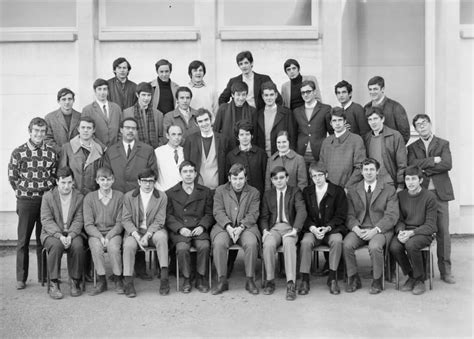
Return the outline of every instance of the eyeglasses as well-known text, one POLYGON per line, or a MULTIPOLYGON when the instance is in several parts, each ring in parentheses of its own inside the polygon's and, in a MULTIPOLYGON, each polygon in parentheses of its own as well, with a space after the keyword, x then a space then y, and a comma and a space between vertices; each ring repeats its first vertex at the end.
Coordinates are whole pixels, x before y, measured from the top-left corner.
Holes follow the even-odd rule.
POLYGON ((285 176, 275 176, 270 179, 277 181, 275 180, 283 180, 287 177, 285 176))
POLYGON ((325 174, 321 173, 319 173, 311 175, 312 178, 323 177, 325 177, 325 174))
POLYGON ((128 130, 137 130, 137 127, 127 126, 123 126, 123 129, 128 130))
POLYGON ((312 93, 314 91, 312 90, 307 90, 305 91, 301 91, 301 95, 308 95, 312 93))
POLYGON ((427 126, 429 122, 426 120, 424 120, 420 122, 416 122, 415 124, 416 128, 422 127, 426 127, 427 126))
POLYGON ((153 184, 155 183, 155 179, 140 179, 141 183, 148 184, 153 184))

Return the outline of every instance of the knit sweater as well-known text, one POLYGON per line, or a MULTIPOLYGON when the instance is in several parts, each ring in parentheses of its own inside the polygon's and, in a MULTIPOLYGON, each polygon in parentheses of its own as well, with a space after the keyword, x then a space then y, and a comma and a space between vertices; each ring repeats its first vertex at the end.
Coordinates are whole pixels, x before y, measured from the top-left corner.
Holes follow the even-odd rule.
POLYGON ((437 231, 437 204, 435 195, 431 192, 423 188, 420 192, 414 195, 410 195, 406 189, 398 193, 400 213, 399 219, 395 229, 397 233, 403 230, 413 230, 414 234, 431 235, 437 231))
POLYGON ((87 234, 91 237, 102 238, 103 236, 109 239, 122 233, 123 229, 121 221, 123 201, 123 193, 115 190, 112 191, 112 197, 108 204, 104 205, 99 199, 98 190, 97 191, 91 192, 84 198, 83 206, 84 220, 84 227, 87 234))

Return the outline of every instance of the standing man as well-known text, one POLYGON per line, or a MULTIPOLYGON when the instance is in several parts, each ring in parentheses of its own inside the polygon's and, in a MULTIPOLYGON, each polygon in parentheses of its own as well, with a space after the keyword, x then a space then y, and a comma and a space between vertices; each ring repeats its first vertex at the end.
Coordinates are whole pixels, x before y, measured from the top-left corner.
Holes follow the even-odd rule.
POLYGON ((370 294, 377 294, 382 292, 383 286, 382 276, 384 267, 384 249, 389 244, 393 234, 393 229, 398 220, 399 214, 398 200, 394 187, 378 179, 380 165, 376 159, 368 158, 362 164, 362 173, 364 180, 349 189, 347 194, 348 202, 348 213, 346 225, 350 231, 344 239, 343 246, 343 252, 348 279, 346 292, 354 292, 361 287, 361 281, 357 271, 357 266, 355 250, 361 246, 368 245, 372 265, 373 277, 370 294))
POLYGON ((348 82, 346 80, 342 80, 335 85, 335 93, 338 100, 346 115, 346 127, 353 133, 362 136, 371 131, 367 122, 367 118, 365 116, 365 111, 363 107, 359 104, 352 101, 352 85, 348 82))
POLYGON ((189 64, 188 69, 188 74, 190 78, 190 81, 188 85, 192 92, 192 106, 196 108, 204 108, 208 110, 215 116, 218 108, 217 99, 217 95, 215 89, 206 82, 205 83, 203 79, 206 74, 206 66, 202 61, 198 60, 194 60, 189 64))
POLYGON ((155 153, 158 169, 158 179, 155 186, 158 190, 165 191, 179 183, 182 179, 179 169, 180 164, 183 162, 184 158, 183 147, 181 146, 182 136, 182 130, 180 126, 176 125, 171 125, 167 127, 166 136, 168 143, 155 149, 155 153))
POLYGON ((82 112, 82 116, 89 116, 94 120, 96 125, 95 132, 95 137, 107 147, 117 142, 119 130, 119 127, 122 111, 118 105, 113 102, 109 102, 107 99, 108 93, 108 84, 106 80, 98 78, 94 83, 93 86, 96 98, 94 102, 84 107, 82 112))
POLYGON ((170 80, 170 75, 172 71, 172 65, 167 59, 161 59, 155 63, 155 67, 157 75, 158 75, 156 79, 152 80, 150 83, 153 89, 153 93, 152 106, 160 111, 163 115, 175 109, 175 96, 179 85, 170 80))
POLYGON ((206 278, 209 261, 210 243, 209 232, 214 222, 213 213, 213 199, 211 191, 207 187, 194 183, 197 174, 195 165, 189 161, 183 161, 179 167, 182 181, 174 186, 166 192, 168 199, 166 225, 170 232, 170 236, 176 251, 181 271, 184 277, 183 290, 184 293, 190 293, 192 288, 190 279, 191 267, 190 249, 192 245, 197 250, 197 264, 196 269, 197 273, 196 286, 199 291, 205 293, 209 291, 209 287, 206 278))
POLYGON ((43 194, 54 187, 54 176, 56 172, 58 160, 57 155, 54 148, 45 143, 45 138, 47 131, 47 122, 43 119, 38 117, 31 120, 28 127, 30 137, 28 141, 18 147, 12 152, 8 168, 8 175, 10 184, 16 195, 16 210, 18 217, 16 267, 16 289, 25 289, 28 276, 29 262, 29 246, 31 235, 35 226, 37 262, 38 266, 38 280, 42 282, 41 271, 42 264, 41 257, 42 248, 40 238, 42 228, 40 212, 43 194))
MULTIPOLYGON (((236 82, 243 82, 247 84, 248 88, 246 100, 249 105, 254 107, 257 111, 261 109, 265 106, 262 97, 261 85, 268 81, 272 81, 268 75, 257 73, 253 71, 253 57, 251 51, 243 51, 237 54, 236 59, 237 64, 240 69, 242 74, 230 79, 224 91, 220 94, 218 102, 219 106, 224 103, 228 102, 231 96, 232 91, 231 90, 232 84, 236 82)), ((278 96, 277 101, 278 104, 282 104, 281 96, 278 96)))
POLYGON ((364 106, 364 109, 367 110, 373 107, 378 107, 382 110, 386 120, 385 125, 399 132, 402 136, 406 145, 410 138, 410 128, 407 114, 404 108, 400 103, 385 96, 384 89, 385 91, 385 85, 384 78, 379 76, 375 76, 368 81, 368 89, 371 101, 364 106))
POLYGON ((122 111, 132 106, 136 103, 137 99, 135 95, 136 88, 136 84, 128 79, 129 74, 132 68, 128 60, 122 57, 120 57, 113 61, 113 71, 116 76, 108 80, 108 85, 109 91, 108 96, 108 100, 115 103, 120 107, 122 111))
POLYGON ((449 142, 434 135, 432 131, 432 127, 430 117, 425 114, 419 114, 414 117, 413 124, 420 137, 417 141, 408 146, 408 161, 409 165, 415 165, 420 167, 423 171, 425 178, 422 183, 423 187, 431 191, 435 194, 437 201, 437 248, 438 266, 442 280, 447 283, 454 285, 455 281, 451 271, 451 245, 449 227, 449 209, 448 202, 454 200, 453 189, 449 175, 452 165, 452 159, 450 149, 449 142))
POLYGON ((52 146, 59 155, 62 145, 68 142, 78 134, 79 117, 80 118, 82 114, 73 109, 74 99, 75 101, 75 95, 73 91, 67 88, 63 88, 58 91, 57 97, 57 101, 60 107, 56 110, 46 115, 45 119, 48 125, 45 141, 48 145, 52 146))
POLYGON ((274 167, 270 174, 273 185, 272 189, 266 191, 263 197, 261 210, 260 227, 262 232, 263 248, 263 256, 267 278, 264 290, 264 294, 268 295, 273 293, 275 289, 274 277, 275 271, 275 257, 277 248, 282 244, 283 248, 287 286, 286 300, 296 300, 296 245, 298 238, 298 234, 303 227, 307 214, 305 203, 301 192, 298 188, 287 185, 289 176, 287 170, 281 166, 274 167))

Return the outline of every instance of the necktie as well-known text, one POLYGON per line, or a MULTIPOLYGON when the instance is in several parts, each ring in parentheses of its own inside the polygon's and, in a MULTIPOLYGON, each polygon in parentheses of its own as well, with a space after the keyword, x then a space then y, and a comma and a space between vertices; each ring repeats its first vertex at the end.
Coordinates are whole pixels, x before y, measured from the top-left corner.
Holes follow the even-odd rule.
POLYGON ((371 186, 370 184, 368 187, 367 193, 372 193, 371 186))
POLYGON ((128 144, 127 155, 127 160, 130 156, 131 152, 131 148, 130 144, 128 144))
POLYGON ((174 159, 176 164, 178 164, 178 153, 176 148, 174 151, 174 159))
POLYGON ((283 192, 280 192, 280 196, 278 210, 278 218, 279 222, 283 222, 283 201, 284 199, 283 192))
POLYGON ((105 117, 108 119, 107 105, 103 105, 103 109, 105 117))

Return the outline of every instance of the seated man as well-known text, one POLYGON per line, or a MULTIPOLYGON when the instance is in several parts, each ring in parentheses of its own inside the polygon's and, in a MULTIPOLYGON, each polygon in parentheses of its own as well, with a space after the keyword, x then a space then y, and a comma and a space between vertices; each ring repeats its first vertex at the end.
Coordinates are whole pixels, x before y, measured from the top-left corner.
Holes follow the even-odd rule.
POLYGON ((94 265, 98 275, 98 283, 89 294, 93 296, 101 293, 107 290, 107 285, 104 253, 107 252, 111 263, 116 292, 119 294, 124 294, 122 275, 122 255, 121 251, 123 227, 121 222, 122 216, 123 193, 112 189, 112 185, 114 181, 114 176, 111 170, 105 167, 102 167, 97 170, 96 181, 99 186, 99 190, 89 193, 84 199, 83 209, 84 215, 84 228, 89 237, 88 241, 91 252, 94 265))
POLYGON ((370 294, 379 294, 382 290, 382 277, 384 266, 384 247, 389 244, 393 234, 393 229, 398 219, 399 213, 397 196, 394 187, 378 179, 380 165, 378 161, 372 158, 368 158, 362 162, 362 173, 364 180, 349 189, 347 194, 348 202, 348 213, 346 225, 351 232, 344 238, 343 247, 343 252, 348 278, 346 292, 353 292, 362 287, 357 270, 357 265, 355 253, 356 249, 367 244, 372 264, 373 278, 370 294))
POLYGON ((48 252, 47 263, 48 273, 51 280, 51 284, 49 294, 52 299, 62 299, 63 295, 59 286, 59 273, 62 256, 65 251, 67 252, 67 260, 68 272, 71 279, 71 286, 70 293, 72 297, 76 297, 82 294, 80 283, 83 272, 85 252, 81 234, 83 229, 83 197, 78 190, 73 189, 74 181, 74 176, 72 171, 67 167, 62 167, 57 172, 57 177, 56 181, 57 187, 44 194, 41 207, 41 222, 43 226, 41 234, 41 242, 48 252))
POLYGON ((405 182, 407 189, 398 193, 400 212, 400 216, 395 229, 397 236, 393 238, 390 244, 390 252, 402 269, 403 273, 409 276, 401 290, 404 291, 412 291, 413 294, 418 295, 425 292, 425 286, 424 282, 426 278, 421 250, 430 245, 433 239, 433 235, 437 230, 437 204, 435 195, 427 189, 421 187, 423 176, 421 169, 416 166, 410 166, 405 171, 405 182))
POLYGON ((161 269, 161 277, 159 293, 166 296, 169 292, 168 267, 168 234, 164 227, 166 215, 167 198, 166 194, 154 189, 154 185, 157 178, 155 172, 151 169, 147 168, 138 173, 138 182, 139 188, 132 190, 125 194, 123 206, 122 223, 125 233, 123 243, 123 263, 124 285, 125 295, 130 298, 136 296, 133 279, 133 269, 135 262, 135 255, 139 247, 143 251, 146 246, 155 246, 157 250, 157 254, 161 269))
POLYGON ((272 169, 270 175, 274 187, 266 191, 263 198, 261 211, 260 227, 263 234, 263 256, 265 264, 267 279, 265 286, 264 293, 268 295, 273 293, 275 289, 274 279, 275 267, 275 256, 277 248, 281 245, 283 246, 285 268, 287 283, 287 289, 286 300, 295 300, 296 296, 296 245, 298 238, 298 233, 302 228, 307 216, 307 212, 301 191, 298 188, 287 185, 289 177, 288 171, 282 166, 277 166, 272 169))
POLYGON ((302 275, 302 281, 297 293, 303 295, 308 294, 310 287, 309 280, 313 248, 322 244, 329 245, 329 276, 327 282, 331 294, 339 294, 340 290, 337 281, 336 273, 342 253, 342 246, 343 236, 348 232, 345 226, 345 222, 347 215, 347 199, 343 188, 333 184, 327 180, 328 173, 321 163, 318 164, 314 163, 310 165, 309 171, 313 184, 304 189, 303 195, 308 213, 303 229, 304 233, 300 248, 300 272, 302 275))
POLYGON ((218 187, 215 191, 213 212, 216 223, 213 227, 211 233, 211 238, 213 245, 213 255, 218 277, 218 283, 216 288, 211 294, 216 295, 228 290, 227 273, 228 249, 233 244, 239 244, 244 250, 244 260, 247 279, 245 289, 252 294, 256 294, 260 293, 254 282, 255 269, 258 252, 258 244, 260 240, 260 233, 257 226, 257 222, 259 215, 260 194, 257 189, 247 184, 247 176, 245 168, 242 164, 236 163, 230 168, 228 177, 229 182, 218 187))
POLYGON ((205 293, 209 291, 209 286, 205 278, 209 261, 210 242, 209 231, 213 224, 212 206, 213 202, 213 198, 210 189, 194 182, 197 175, 196 165, 189 161, 185 161, 180 164, 179 168, 182 181, 171 188, 166 192, 168 197, 167 214, 167 218, 166 225, 170 232, 170 236, 177 253, 177 258, 179 262, 181 271, 184 277, 183 290, 184 293, 189 293, 192 289, 190 280, 191 266, 190 249, 192 245, 197 249, 197 273, 196 286, 200 292, 205 293))

